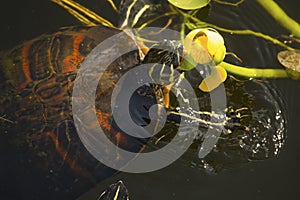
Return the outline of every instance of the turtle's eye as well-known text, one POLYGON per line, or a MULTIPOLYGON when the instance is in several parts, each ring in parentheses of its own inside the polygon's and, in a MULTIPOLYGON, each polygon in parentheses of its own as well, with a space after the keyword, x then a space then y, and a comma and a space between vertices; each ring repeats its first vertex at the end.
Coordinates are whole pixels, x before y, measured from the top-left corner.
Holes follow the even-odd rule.
POLYGON ((79 47, 79 51, 81 54, 86 56, 87 55, 91 52, 91 50, 95 48, 96 47, 96 43, 94 41, 90 41, 90 39, 87 39, 85 38, 79 47))

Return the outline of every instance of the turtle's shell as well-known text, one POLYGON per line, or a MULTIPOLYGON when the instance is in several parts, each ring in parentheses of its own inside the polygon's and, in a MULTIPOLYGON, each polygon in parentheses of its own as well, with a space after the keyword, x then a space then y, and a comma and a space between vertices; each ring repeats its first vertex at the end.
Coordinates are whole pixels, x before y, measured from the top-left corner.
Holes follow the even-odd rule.
MULTIPOLYGON (((42 36, 1 54, 0 71, 0 113, 2 117, 0 121, 1 137, 2 150, 1 157, 8 159, 7 165, 11 165, 9 170, 13 178, 16 173, 22 175, 15 177, 27 194, 35 195, 43 199, 66 198, 77 196, 97 181, 101 180, 111 175, 114 171, 100 163, 88 153, 80 141, 75 128, 72 116, 71 99, 72 89, 78 68, 90 51, 103 40, 118 33, 119 31, 100 26, 96 27, 66 28, 52 34, 42 36), (21 184, 26 180, 30 180, 33 185, 27 184, 21 184), (57 191, 50 194, 46 190, 57 191)), ((138 51, 134 51, 120 57, 111 64, 103 74, 97 89, 96 100, 96 111, 99 123, 111 140, 127 149, 137 151, 144 145, 139 141, 120 132, 112 123, 110 107, 110 99, 114 85, 123 74, 140 62, 138 51)))

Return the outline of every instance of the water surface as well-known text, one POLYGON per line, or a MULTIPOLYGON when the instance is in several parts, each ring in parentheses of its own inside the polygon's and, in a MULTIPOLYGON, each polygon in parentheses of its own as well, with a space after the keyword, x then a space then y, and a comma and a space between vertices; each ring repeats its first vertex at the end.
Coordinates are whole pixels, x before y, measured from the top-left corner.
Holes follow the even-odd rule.
MULTIPOLYGON (((222 171, 216 175, 209 174, 201 168, 185 163, 181 160, 159 171, 143 174, 134 174, 120 173, 102 182, 91 191, 78 199, 91 199, 110 184, 122 178, 129 191, 131 199, 193 199, 197 198, 214 199, 281 199, 298 194, 298 182, 300 178, 299 163, 297 154, 300 150, 298 143, 300 139, 298 128, 299 119, 298 117, 300 97, 300 82, 289 80, 272 80, 271 83, 282 99, 287 118, 287 136, 285 144, 280 153, 277 157, 265 160, 243 164, 222 171)), ((49 1, 30 0, 18 2, 19 6, 15 7, 15 2, 4 2, 5 12, 0 13, 3 20, 1 28, 1 50, 10 48, 22 42, 44 33, 55 31, 60 27, 80 24, 75 19, 62 9, 49 1)), ((283 29, 257 5, 252 1, 247 1, 239 9, 214 4, 209 21, 224 27, 244 29, 248 28, 261 31, 277 37, 288 33, 283 29)), ((249 36, 235 36, 224 34, 227 46, 230 51, 237 52, 243 60, 243 64, 258 67, 280 67, 274 56, 278 48, 268 42, 249 36)), ((300 21, 298 13, 299 2, 291 0, 282 1, 277 1, 295 20, 300 21)), ((27 180, 21 183, 15 183, 15 192, 20 199, 31 199, 21 195, 27 180)), ((14 183, 14 177, 9 178, 5 176, 5 170, 9 168, 3 160, 0 175, 8 182, 14 183)), ((109 17, 109 11, 97 3, 95 9, 99 9, 101 14, 109 17)), ((12 192, 1 186, 3 194, 12 192)))

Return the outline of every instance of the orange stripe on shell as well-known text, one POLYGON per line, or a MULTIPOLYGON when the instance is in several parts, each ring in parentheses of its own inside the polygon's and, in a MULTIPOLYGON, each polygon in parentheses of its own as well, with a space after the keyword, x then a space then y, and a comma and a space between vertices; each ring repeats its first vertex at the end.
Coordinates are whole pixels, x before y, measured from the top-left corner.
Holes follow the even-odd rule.
POLYGON ((28 83, 32 82, 32 80, 30 70, 29 57, 28 59, 29 54, 29 50, 32 44, 32 42, 27 42, 29 43, 26 43, 22 49, 22 53, 21 51, 22 57, 22 69, 25 76, 25 82, 20 85, 18 89, 23 89, 28 83))
POLYGON ((67 73, 75 71, 81 63, 84 60, 85 56, 82 56, 79 51, 80 46, 82 41, 83 41, 85 37, 81 34, 77 34, 73 36, 74 40, 73 43, 73 47, 72 54, 66 57, 62 62, 62 71, 63 73, 67 73))

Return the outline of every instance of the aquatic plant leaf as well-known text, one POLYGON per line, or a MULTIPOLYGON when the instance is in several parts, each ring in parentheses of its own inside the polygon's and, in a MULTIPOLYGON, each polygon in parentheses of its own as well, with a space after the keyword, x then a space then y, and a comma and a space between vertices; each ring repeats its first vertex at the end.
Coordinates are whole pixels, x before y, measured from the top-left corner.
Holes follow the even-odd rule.
POLYGON ((206 6, 211 1, 209 0, 168 0, 168 2, 177 7, 182 9, 189 10, 199 9, 206 6))
POLYGON ((286 68, 289 75, 292 79, 300 80, 300 50, 286 50, 278 53, 277 56, 278 61, 286 68))

